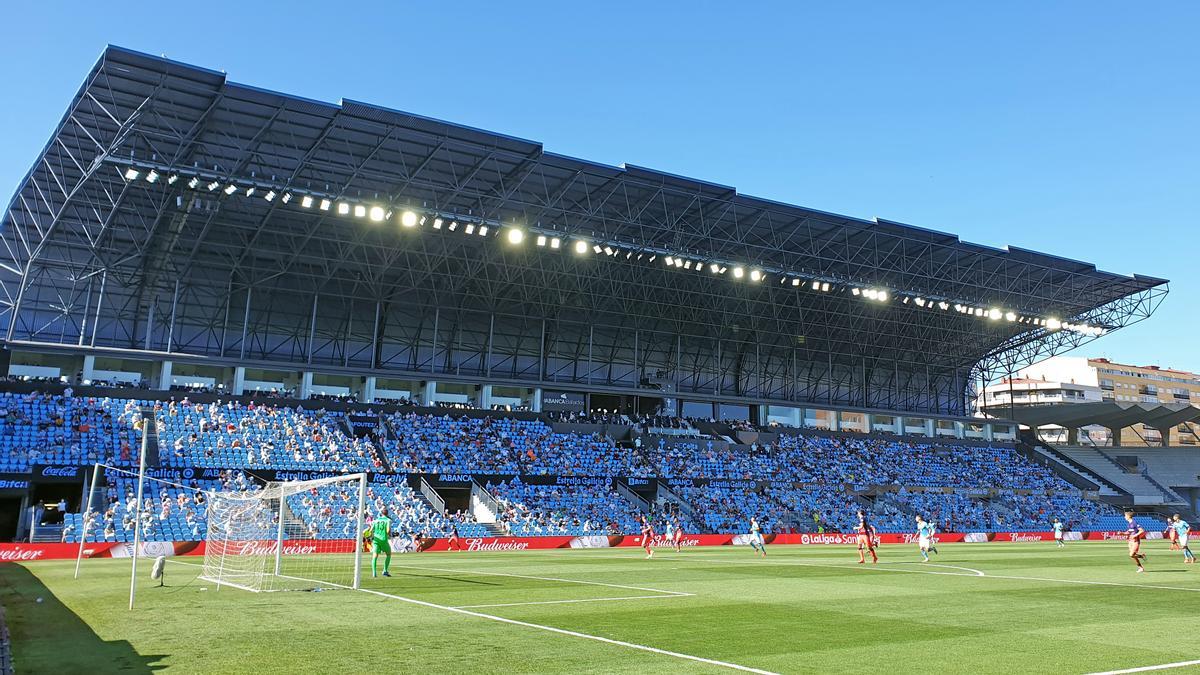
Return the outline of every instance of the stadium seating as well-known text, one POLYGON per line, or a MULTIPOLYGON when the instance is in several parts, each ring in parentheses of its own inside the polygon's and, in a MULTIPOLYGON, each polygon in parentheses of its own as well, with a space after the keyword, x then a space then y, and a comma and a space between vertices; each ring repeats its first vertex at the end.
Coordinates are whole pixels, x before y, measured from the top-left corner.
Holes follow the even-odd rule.
MULTIPOLYGON (((686 505, 678 515, 687 531, 744 532, 752 515, 768 530, 848 531, 855 522, 854 511, 864 508, 880 531, 912 531, 916 513, 934 521, 942 530, 975 531, 1046 530, 1054 517, 1076 530, 1125 528, 1118 509, 1089 499, 1050 471, 1009 447, 918 442, 894 437, 784 433, 773 445, 745 448, 708 440, 662 442, 631 451, 599 433, 556 433, 542 420, 505 417, 473 417, 458 413, 391 415, 377 437, 357 438, 350 434, 344 412, 291 408, 267 402, 217 402, 198 404, 185 399, 156 404, 160 458, 166 466, 232 469, 265 469, 376 473, 371 489, 372 514, 386 504, 401 531, 444 537, 456 526, 462 536, 482 536, 491 532, 467 514, 441 514, 407 485, 403 473, 595 476, 655 476, 676 479, 674 490, 686 505), (709 479, 715 482, 689 487, 687 479, 709 479), (397 475, 379 483, 385 468, 397 475)), ((140 400, 0 393, 0 471, 27 471, 32 464, 132 463, 136 456, 140 400)), ((638 511, 616 492, 581 486, 537 486, 514 480, 490 486, 503 507, 499 526, 516 535, 638 532, 638 511)), ((147 496, 147 540, 187 540, 204 536, 203 514, 180 487, 147 496)), ((325 486, 312 495, 292 497, 288 503, 303 527, 322 538, 347 536, 352 528, 354 505, 345 503, 345 487, 325 486)), ((132 538, 129 481, 117 478, 92 533, 116 542, 132 538)), ((65 541, 79 538, 83 518, 74 513, 65 520, 65 541)), ((1159 518, 1138 517, 1147 530, 1163 529, 1159 518)), ((652 518, 660 531, 667 520, 660 511, 652 518)))
POLYGON ((34 464, 65 465, 90 464, 100 462, 113 465, 128 464, 135 459, 140 436, 133 428, 134 421, 141 416, 138 409, 143 402, 134 400, 99 398, 86 398, 55 395, 0 393, 0 472, 25 472, 34 464))
MULTIPOLYGON (((146 481, 143 497, 143 524, 142 537, 144 541, 197 541, 206 538, 207 524, 204 491, 251 490, 257 485, 241 472, 228 472, 225 478, 218 480, 191 480, 183 487, 153 480, 146 481)), ((91 517, 87 518, 87 540, 125 543, 134 541, 136 498, 136 479, 123 477, 110 480, 102 496, 96 493, 102 504, 93 508, 91 517)), ((67 514, 64 520, 64 542, 78 542, 84 534, 85 515, 80 514, 67 514)))
POLYGON ((749 531, 749 519, 755 516, 764 529, 772 529, 785 509, 781 504, 764 493, 749 489, 734 489, 712 486, 675 488, 676 492, 695 509, 697 519, 706 531, 718 533, 741 533, 749 531))
POLYGON ((192 466, 218 468, 267 468, 293 470, 356 472, 377 470, 382 466, 370 441, 349 436, 341 422, 341 413, 277 407, 265 404, 229 402, 225 403, 193 404, 185 399, 159 411, 157 419, 161 457, 167 465, 185 467, 192 466))
MULTIPOLYGON (((355 538, 355 530, 358 493, 358 484, 336 483, 322 485, 307 492, 289 496, 287 500, 292 516, 302 522, 307 530, 306 536, 316 539, 332 539, 355 538)), ((367 513, 363 522, 369 522, 386 507, 396 532, 407 536, 418 535, 444 537, 451 533, 452 521, 434 510, 407 485, 402 475, 388 481, 371 483, 367 490, 367 513)), ((461 536, 480 536, 487 532, 483 526, 472 522, 455 522, 461 536)))
POLYGON ((414 473, 487 473, 497 474, 610 476, 615 475, 648 475, 648 470, 635 456, 618 448, 612 440, 600 435, 556 434, 544 422, 515 420, 507 418, 476 418, 441 415, 395 414, 388 420, 398 439, 386 441, 384 448, 393 467, 398 471, 414 473))
POLYGON ((577 535, 604 533, 637 533, 640 527, 633 514, 633 507, 614 491, 589 487, 529 485, 515 479, 509 482, 485 486, 504 508, 499 521, 508 533, 514 536, 577 535))

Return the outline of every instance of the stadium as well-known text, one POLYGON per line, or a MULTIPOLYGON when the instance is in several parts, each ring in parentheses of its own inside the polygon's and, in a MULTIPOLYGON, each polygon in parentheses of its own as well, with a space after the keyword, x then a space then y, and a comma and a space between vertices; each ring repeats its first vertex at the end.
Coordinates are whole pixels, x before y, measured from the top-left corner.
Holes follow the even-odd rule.
MULTIPOLYGON (((910 671, 932 652, 946 669, 981 672, 1097 672, 1190 661, 1188 643, 1123 643, 1119 636, 1176 634, 1200 591, 1170 518, 1195 522, 1200 461, 1179 454, 1180 477, 1099 468, 1039 438, 1031 412, 995 406, 980 417, 973 402, 989 384, 1150 317, 1167 295, 1166 279, 1108 273, 1082 261, 1013 247, 999 250, 905 223, 852 218, 750 196, 736 188, 631 165, 610 166, 548 152, 539 143, 345 99, 336 106, 236 83, 220 72, 110 46, 91 70, 2 216, 0 274, 5 380, 0 398, 0 585, 16 671, 259 670, 343 672, 379 667, 464 672, 910 671), (1132 551, 1125 509, 1133 510, 1149 575, 1132 551), (394 642, 392 661, 380 661, 366 648, 382 633, 394 642)), ((1195 409, 1114 407, 1075 423, 1180 425, 1195 409)))

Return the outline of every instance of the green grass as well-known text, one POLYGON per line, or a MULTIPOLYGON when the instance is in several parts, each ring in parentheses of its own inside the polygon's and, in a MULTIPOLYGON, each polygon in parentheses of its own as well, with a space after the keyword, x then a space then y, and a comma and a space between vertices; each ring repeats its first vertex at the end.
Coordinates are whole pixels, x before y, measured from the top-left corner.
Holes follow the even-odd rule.
MULTIPOLYGON (((1082 673, 1198 659, 1194 618, 1200 613, 1200 571, 1158 542, 1149 545, 1148 573, 1135 574, 1121 543, 1077 543, 1061 551, 1050 544, 945 545, 934 563, 984 572, 919 564, 915 546, 884 546, 879 567, 855 565, 856 553, 849 547, 776 547, 762 560, 745 548, 690 549, 678 554, 664 550, 648 561, 635 549, 489 553, 429 553, 395 556, 391 579, 365 579, 364 588, 442 606, 510 605, 465 610, 774 672, 873 673, 940 672, 1011 673, 1082 673), (627 600, 598 600, 654 592, 572 583, 567 580, 651 588, 691 595, 627 600), (510 604, 585 599, 597 601, 556 604, 510 604)), ((432 673, 615 672, 733 672, 705 663, 355 591, 251 594, 197 580, 198 568, 170 563, 166 589, 139 579, 138 609, 127 611, 129 561, 85 560, 82 580, 72 580, 73 560, 0 565, 0 599, 7 608, 17 672, 145 672, 161 668, 190 672, 355 672, 367 670, 432 673)))

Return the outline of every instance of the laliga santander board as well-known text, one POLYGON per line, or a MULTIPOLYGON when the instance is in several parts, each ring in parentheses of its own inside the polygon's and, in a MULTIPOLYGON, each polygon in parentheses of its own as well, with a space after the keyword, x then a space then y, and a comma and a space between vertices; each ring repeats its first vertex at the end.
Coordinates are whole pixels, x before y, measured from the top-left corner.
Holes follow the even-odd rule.
MULTIPOLYGON (((492 552, 534 550, 642 547, 641 535, 586 535, 582 536, 509 537, 460 537, 459 543, 463 551, 492 552)), ((79 543, 0 543, 0 562, 18 562, 75 558, 79 550, 79 543)), ((1053 541, 1053 532, 946 533, 936 534, 937 543, 1044 542, 1053 541)), ((778 533, 763 536, 768 545, 852 545, 857 541, 854 533, 778 533)), ((302 540, 286 540, 283 555, 311 555, 321 553, 354 553, 358 540, 302 540)), ((204 556, 206 542, 188 541, 184 542, 143 542, 141 552, 144 557, 204 556)), ((749 536, 744 534, 684 534, 680 541, 681 547, 749 545, 749 536)), ((84 545, 84 558, 128 558, 134 549, 131 543, 95 542, 84 545)), ((1124 532, 1107 531, 1067 532, 1067 540, 1108 541, 1124 541, 1127 537, 1124 532)), ((916 544, 916 533, 881 533, 878 538, 883 545, 916 544)), ((272 541, 247 541, 238 543, 246 548, 244 554, 263 555, 275 551, 272 541)), ((448 538, 424 539, 419 551, 448 551, 448 538)), ((652 543, 656 547, 673 547, 674 543, 662 535, 656 535, 652 543)), ((1148 533, 1148 538, 1162 538, 1162 533, 1148 533)))

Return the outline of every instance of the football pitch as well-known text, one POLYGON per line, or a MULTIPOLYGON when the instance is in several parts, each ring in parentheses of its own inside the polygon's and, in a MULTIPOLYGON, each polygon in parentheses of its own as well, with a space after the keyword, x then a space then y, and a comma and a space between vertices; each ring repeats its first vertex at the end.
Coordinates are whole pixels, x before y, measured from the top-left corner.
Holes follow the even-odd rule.
POLYGON ((1136 574, 1121 542, 1095 542, 1055 548, 1054 544, 946 544, 930 564, 921 564, 914 546, 884 546, 879 565, 859 565, 852 546, 773 547, 765 560, 744 547, 661 549, 648 561, 638 548, 485 553, 425 553, 394 556, 391 578, 372 579, 366 568, 362 591, 250 593, 197 580, 198 560, 168 562, 166 588, 139 578, 138 609, 127 611, 129 560, 84 560, 82 579, 72 580, 74 561, 0 564, 0 599, 6 607, 17 672, 147 672, 160 669, 219 673, 396 671, 430 673, 621 672, 1090 673, 1171 665, 1164 672, 1200 671, 1200 647, 1195 629, 1200 605, 1200 572, 1161 542, 1148 543, 1147 573, 1136 574))

